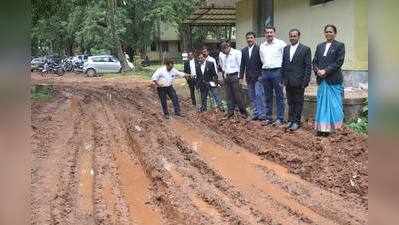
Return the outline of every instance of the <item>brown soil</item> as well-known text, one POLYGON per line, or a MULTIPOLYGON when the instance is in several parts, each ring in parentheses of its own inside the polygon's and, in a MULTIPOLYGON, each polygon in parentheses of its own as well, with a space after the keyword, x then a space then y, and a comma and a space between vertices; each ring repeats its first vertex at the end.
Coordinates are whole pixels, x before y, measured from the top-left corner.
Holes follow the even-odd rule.
POLYGON ((357 135, 346 129, 326 138, 315 137, 310 124, 293 134, 274 127, 264 127, 257 123, 238 118, 224 120, 221 113, 212 111, 198 115, 185 98, 181 99, 184 118, 163 119, 157 96, 149 81, 123 77, 119 79, 85 78, 79 75, 66 74, 63 78, 54 77, 42 78, 36 74, 32 74, 32 84, 52 85, 56 94, 49 102, 32 102, 32 119, 31 224, 45 225, 50 224, 116 224, 152 225, 199 224, 366 224, 368 211, 367 203, 368 177, 367 163, 368 159, 367 137, 357 135))

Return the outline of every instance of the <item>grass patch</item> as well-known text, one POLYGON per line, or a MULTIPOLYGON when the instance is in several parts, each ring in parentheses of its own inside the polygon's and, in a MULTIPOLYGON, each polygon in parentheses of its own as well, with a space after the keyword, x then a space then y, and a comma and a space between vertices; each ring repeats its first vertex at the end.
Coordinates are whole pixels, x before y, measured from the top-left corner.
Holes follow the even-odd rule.
MULTIPOLYGON (((138 66, 132 71, 122 73, 112 74, 104 74, 103 78, 113 78, 123 76, 133 76, 144 79, 149 80, 150 80, 153 74, 161 65, 159 64, 156 64, 145 67, 139 66, 138 66)), ((175 68, 178 70, 182 71, 184 66, 182 65, 184 64, 175 64, 175 68)))
POLYGON ((368 132, 368 99, 365 99, 367 100, 363 103, 365 104, 362 110, 362 111, 361 115, 357 118, 351 121, 346 125, 353 130, 358 133, 365 134, 369 133, 368 132))
POLYGON ((51 86, 47 85, 35 85, 31 87, 31 100, 38 101, 48 101, 54 96, 54 92, 51 86))

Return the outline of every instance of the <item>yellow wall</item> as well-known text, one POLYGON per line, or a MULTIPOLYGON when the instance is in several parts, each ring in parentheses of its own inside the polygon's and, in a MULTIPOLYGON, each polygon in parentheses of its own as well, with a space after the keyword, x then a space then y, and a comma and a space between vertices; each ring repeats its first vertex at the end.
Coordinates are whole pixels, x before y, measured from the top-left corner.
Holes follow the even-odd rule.
POLYGON ((236 34, 236 43, 238 50, 246 45, 245 34, 249 31, 254 31, 254 30, 256 23, 256 10, 255 12, 256 4, 256 0, 243 0, 245 1, 240 1, 237 3, 236 10, 236 29, 237 27, 236 34))
MULTIPOLYGON (((336 0, 311 7, 308 0, 275 0, 274 9, 274 20, 278 37, 288 43, 288 31, 292 28, 297 28, 301 30, 301 42, 311 47, 313 55, 317 44, 324 41, 323 26, 328 23, 335 24, 338 29, 337 40, 345 43, 346 49, 346 58, 343 68, 349 70, 367 70, 368 54, 367 12, 367 0, 336 0)), ((241 48, 245 45, 245 33, 249 30, 255 29, 256 15, 248 16, 244 11, 249 13, 251 8, 256 5, 254 0, 242 0, 237 5, 237 42, 241 48)))

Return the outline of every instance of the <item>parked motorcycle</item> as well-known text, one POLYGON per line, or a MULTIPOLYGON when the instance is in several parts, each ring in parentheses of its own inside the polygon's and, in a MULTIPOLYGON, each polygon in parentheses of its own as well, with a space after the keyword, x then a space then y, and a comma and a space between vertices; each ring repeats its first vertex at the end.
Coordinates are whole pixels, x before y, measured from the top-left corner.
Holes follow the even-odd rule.
POLYGON ((60 65, 53 62, 46 62, 40 70, 40 75, 44 77, 46 77, 50 74, 55 74, 59 76, 63 76, 65 72, 64 66, 61 63, 60 65))

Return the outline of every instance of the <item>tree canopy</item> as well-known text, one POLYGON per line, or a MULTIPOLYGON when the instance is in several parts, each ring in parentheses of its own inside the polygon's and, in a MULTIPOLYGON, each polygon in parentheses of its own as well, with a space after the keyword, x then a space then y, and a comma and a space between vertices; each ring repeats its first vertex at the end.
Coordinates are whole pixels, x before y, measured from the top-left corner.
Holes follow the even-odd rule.
POLYGON ((67 55, 72 55, 74 51, 78 51, 82 53, 94 51, 109 51, 116 55, 120 58, 120 50, 124 47, 128 47, 135 50, 149 45, 153 40, 153 34, 160 22, 181 25, 185 18, 190 15, 198 4, 203 1, 197 0, 89 0, 32 0, 32 19, 31 42, 32 55, 52 54, 67 55))

